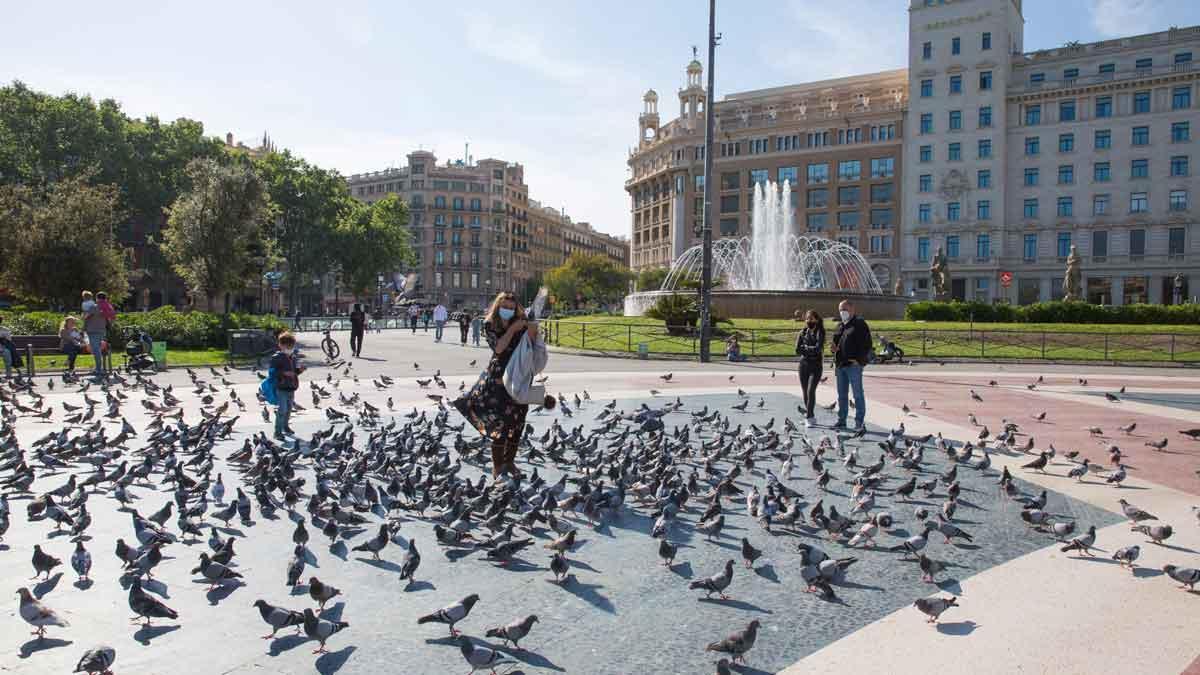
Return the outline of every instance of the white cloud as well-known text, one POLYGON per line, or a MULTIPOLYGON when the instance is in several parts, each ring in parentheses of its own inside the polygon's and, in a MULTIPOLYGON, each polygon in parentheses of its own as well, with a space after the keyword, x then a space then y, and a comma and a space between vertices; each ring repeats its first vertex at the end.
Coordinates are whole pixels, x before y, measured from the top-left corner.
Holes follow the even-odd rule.
POLYGON ((764 63, 786 73, 786 82, 794 83, 875 72, 904 66, 907 53, 907 17, 903 6, 891 0, 873 0, 865 6, 832 5, 804 0, 792 0, 791 13, 796 22, 795 27, 784 31, 787 41, 773 40, 760 47, 760 57, 764 63))
POLYGON ((1160 0, 1092 0, 1091 12, 1093 25, 1103 37, 1115 37, 1150 32, 1161 23, 1162 6, 1160 0))

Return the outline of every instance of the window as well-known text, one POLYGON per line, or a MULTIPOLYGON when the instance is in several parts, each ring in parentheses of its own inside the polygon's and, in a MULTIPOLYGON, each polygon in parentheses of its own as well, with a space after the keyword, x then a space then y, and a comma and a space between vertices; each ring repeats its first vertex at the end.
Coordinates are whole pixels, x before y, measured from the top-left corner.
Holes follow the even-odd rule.
POLYGON ((1093 260, 1101 260, 1107 257, 1108 231, 1104 230, 1096 230, 1092 232, 1092 250, 1091 252, 1093 260))
POLYGON ((951 51, 952 55, 959 55, 961 52, 961 41, 959 37, 953 37, 951 43, 951 51))
POLYGON ((987 169, 982 169, 977 172, 977 188, 982 189, 990 189, 991 185, 991 171, 987 169))
POLYGON ((1108 214, 1110 210, 1110 200, 1108 194, 1099 194, 1093 196, 1093 215, 1098 216, 1103 216, 1108 214))
POLYGON ((740 172, 723 172, 721 175, 721 190, 740 189, 740 172))
POLYGON ((827 183, 829 179, 829 165, 825 163, 818 164, 807 164, 807 182, 811 184, 820 184, 827 183))
POLYGON ((888 229, 893 227, 893 217, 891 209, 883 208, 885 209, 870 209, 870 224, 872 229, 888 229))
POLYGON ((1112 116, 1113 99, 1112 96, 1102 96, 1096 98, 1095 109, 1095 118, 1107 118, 1112 116))
POLYGON ((947 219, 952 222, 956 222, 960 220, 961 214, 961 205, 959 201, 947 202, 947 219))
POLYGON ((861 160, 839 161, 838 174, 839 181, 856 181, 861 180, 861 160))
POLYGON ((950 143, 948 146, 948 152, 947 157, 948 161, 961 161, 961 143, 950 143))
POLYGON ((962 93, 962 75, 952 75, 949 79, 949 93, 953 95, 962 93))
POLYGON ((434 208, 442 209, 446 208, 446 200, 445 196, 439 196, 435 196, 434 203, 434 208))
POLYGON ((1074 80, 1078 78, 1079 74, 1079 68, 1066 68, 1063 72, 1063 79, 1069 82, 1074 80))
POLYGON ((1058 197, 1057 202, 1057 213, 1058 217, 1073 217, 1073 198, 1068 196, 1069 197, 1058 197))
POLYGON ((1150 113, 1150 92, 1146 91, 1142 91, 1140 92, 1135 92, 1133 99, 1133 113, 1135 114, 1150 113))
POLYGON ((1191 108, 1191 90, 1190 86, 1173 87, 1172 94, 1172 110, 1191 108))
POLYGON ((698 175, 694 176, 694 190, 698 193, 702 193, 704 189, 705 185, 705 177, 702 173, 698 175))
POLYGON ((986 234, 978 234, 976 238, 977 244, 976 258, 980 260, 988 260, 990 257, 990 235, 986 234))
POLYGON ((1188 208, 1188 194, 1187 190, 1172 190, 1169 194, 1169 209, 1172 211, 1186 211, 1188 208))
POLYGON ((1094 148, 1098 150, 1111 148, 1111 130, 1096 130, 1094 136, 1094 148))
POLYGON ((1023 238, 1023 259, 1027 262, 1032 262, 1036 261, 1037 255, 1037 234, 1025 234, 1023 238))
POLYGON ((1136 59, 1135 64, 1135 69, 1138 71, 1145 71, 1151 69, 1153 65, 1153 59, 1148 57, 1146 58, 1140 58, 1136 59))
POLYGON ((838 204, 841 206, 857 206, 860 202, 861 188, 854 186, 838 187, 838 204))
POLYGON ((819 232, 824 231, 827 223, 827 213, 813 213, 807 215, 806 222, 808 231, 813 232, 819 232))
POLYGON ((928 237, 919 237, 917 241, 917 262, 929 262, 930 246, 930 241, 928 237))
POLYGON ((929 60, 932 56, 932 42, 923 42, 922 49, 922 56, 923 60, 929 60))
POLYGON ((1168 248, 1168 255, 1171 257, 1180 257, 1184 255, 1185 251, 1185 228, 1181 227, 1173 227, 1169 229, 1168 248))
POLYGON ((924 79, 920 81, 920 98, 928 98, 933 96, 933 79, 924 79))
POLYGON ((887 203, 893 200, 893 183, 882 184, 872 185, 870 189, 870 197, 872 203, 887 203))
POLYGON ((1148 126, 1132 127, 1131 144, 1135 146, 1148 145, 1150 136, 1149 130, 1148 126))
POLYGON ((738 218, 734 217, 735 218, 721 218, 719 221, 719 231, 722 236, 733 236, 738 234, 738 218))
POLYGON ((1115 73, 1115 64, 1111 63, 1101 64, 1098 68, 1098 73, 1102 75, 1109 75, 1115 73))
POLYGON ((452 208, 455 210, 464 210, 464 199, 461 197, 454 197, 452 201, 452 208))
POLYGON ((1058 169, 1058 184, 1063 185, 1069 185, 1074 183, 1074 169, 1073 165, 1060 165, 1058 169))
POLYGON ((1189 176, 1189 156, 1172 156, 1170 163, 1170 175, 1173 177, 1189 176))
POLYGON ((792 135, 784 135, 776 137, 776 151, 788 151, 800 149, 799 134, 794 134, 792 135))
POLYGON ((919 181, 918 192, 925 193, 931 192, 932 186, 932 174, 921 174, 919 177, 919 181))
POLYGON ((990 50, 992 43, 992 36, 991 32, 983 32, 981 38, 981 50, 990 50))
POLYGON ((1039 103, 1034 105, 1026 105, 1025 112, 1025 126, 1032 126, 1040 124, 1041 120, 1041 107, 1039 103))
POLYGON ((1131 257, 1139 258, 1145 254, 1146 231, 1143 229, 1134 229, 1129 231, 1129 253, 1131 257))
POLYGON ((807 208, 825 208, 828 204, 828 188, 811 188, 807 192, 806 204, 807 208))
POLYGON ((872 236, 870 239, 870 252, 873 253, 885 254, 891 251, 891 235, 883 235, 881 236, 872 236))
POLYGON ((871 178, 889 178, 894 176, 894 158, 888 157, 884 158, 875 158, 871 159, 871 178))
POLYGON ((1062 153, 1073 152, 1074 148, 1074 134, 1072 133, 1059 134, 1058 144, 1059 152, 1062 153))
POLYGON ((1035 156, 1040 154, 1040 137, 1030 137, 1025 139, 1025 154, 1028 156, 1035 156))
POLYGON ((1056 247, 1056 256, 1061 259, 1065 259, 1069 256, 1072 243, 1072 236, 1070 232, 1059 232, 1057 236, 1056 247))
POLYGON ((750 139, 748 145, 749 154, 760 154, 769 152, 769 138, 762 138, 750 139))
POLYGON ((1024 199, 1023 210, 1024 217, 1028 219, 1036 219, 1038 216, 1038 200, 1035 198, 1024 199))
POLYGON ((1094 166, 1093 178, 1094 182, 1109 182, 1111 179, 1111 171, 1109 162, 1096 162, 1094 166))
POLYGON ((845 230, 857 230, 859 225, 860 212, 856 211, 844 211, 837 214, 839 228, 845 230))
POLYGON ((750 172, 750 185, 765 185, 769 180, 769 170, 765 169, 752 169, 750 172))
POLYGON ((962 130, 962 112, 959 110, 949 111, 949 130, 962 130))
POLYGON ((470 204, 470 210, 478 212, 482 210, 482 204, 481 199, 477 198, 472 198, 470 204))
POLYGON ((992 125, 992 110, 991 106, 983 106, 979 108, 978 119, 978 126, 981 128, 990 128, 992 125))
POLYGON ((436 250, 435 253, 435 264, 439 266, 443 266, 445 262, 444 255, 444 250, 436 250))
POLYGON ((1143 213, 1148 211, 1148 194, 1145 192, 1135 192, 1130 194, 1130 213, 1143 213))
POLYGON ((1174 63, 1177 67, 1184 66, 1192 61, 1192 52, 1181 52, 1174 55, 1174 63))
POLYGON ((725 195, 720 197, 720 213, 734 213, 740 210, 740 195, 736 194, 731 195, 725 195))
POLYGON ((919 149, 919 161, 926 163, 932 161, 932 145, 922 145, 919 149))
POLYGON ((919 128, 919 133, 924 134, 932 133, 933 129, 933 118, 932 113, 923 113, 920 115, 919 128))
POLYGON ((1075 121, 1076 117, 1076 102, 1073 100, 1061 101, 1059 104, 1059 122, 1075 121))
POLYGON ((979 75, 979 90, 984 91, 991 90, 993 81, 992 72, 990 71, 981 71, 979 75))
POLYGON ((1144 159, 1131 160, 1131 165, 1130 178, 1148 178, 1148 160, 1144 159))
POLYGON ((991 157, 992 153, 992 144, 990 139, 979 139, 977 146, 978 159, 986 159, 991 157))
POLYGON ((946 239, 946 256, 951 259, 956 259, 960 256, 959 235, 949 235, 946 239))
POLYGON ((778 167, 777 179, 780 184, 787 182, 794 186, 797 182, 798 172, 798 167, 778 167))
POLYGON ((445 225, 445 214, 435 214, 434 219, 434 225, 445 225))
POLYGON ((1172 140, 1173 143, 1190 142, 1190 123, 1185 121, 1173 123, 1171 128, 1172 140))
POLYGON ((1036 186, 1039 181, 1039 168, 1026 168, 1024 171, 1024 177, 1023 184, 1026 186, 1036 186))
POLYGON ((977 200, 977 220, 986 220, 990 219, 990 200, 977 200))
POLYGON ((931 219, 931 205, 927 203, 923 203, 919 205, 918 212, 918 222, 923 223, 929 223, 931 219))

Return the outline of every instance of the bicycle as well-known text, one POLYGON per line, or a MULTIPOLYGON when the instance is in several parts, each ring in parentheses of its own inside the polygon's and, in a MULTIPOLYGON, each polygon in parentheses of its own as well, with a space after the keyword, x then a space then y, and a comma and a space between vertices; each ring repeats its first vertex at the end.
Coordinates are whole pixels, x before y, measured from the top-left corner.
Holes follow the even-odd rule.
POLYGON ((328 360, 332 361, 337 359, 340 354, 340 347, 336 341, 331 336, 330 329, 327 328, 323 331, 324 337, 321 342, 321 348, 328 360))

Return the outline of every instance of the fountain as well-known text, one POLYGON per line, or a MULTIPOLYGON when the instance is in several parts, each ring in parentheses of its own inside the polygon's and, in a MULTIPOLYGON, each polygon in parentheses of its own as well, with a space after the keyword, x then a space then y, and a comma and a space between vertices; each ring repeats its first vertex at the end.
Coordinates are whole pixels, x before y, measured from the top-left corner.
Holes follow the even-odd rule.
MULTIPOLYGON (((773 182, 755 184, 752 211, 752 232, 749 237, 720 239, 713 241, 712 252, 714 288, 713 295, 714 312, 720 316, 747 318, 789 318, 794 310, 813 308, 825 315, 836 315, 836 305, 843 298, 852 298, 860 312, 871 318, 902 318, 907 299, 899 296, 885 295, 868 262, 851 246, 833 239, 800 235, 793 232, 790 184, 785 180, 781 189, 773 182)), ((625 298, 625 316, 640 316, 663 295, 674 293, 686 285, 692 287, 699 281, 703 262, 702 245, 687 249, 674 263, 660 289, 631 294, 625 298)))

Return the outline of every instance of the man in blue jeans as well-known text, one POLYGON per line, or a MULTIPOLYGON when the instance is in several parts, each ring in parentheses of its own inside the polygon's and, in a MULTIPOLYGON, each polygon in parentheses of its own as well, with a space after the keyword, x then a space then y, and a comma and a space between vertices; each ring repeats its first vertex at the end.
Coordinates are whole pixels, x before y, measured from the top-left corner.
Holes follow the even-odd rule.
POLYGON ((840 322, 831 340, 831 347, 834 357, 838 403, 838 419, 834 429, 845 429, 849 406, 848 397, 849 389, 853 390, 855 405, 855 427, 859 432, 865 429, 866 404, 862 381, 863 369, 868 361, 872 343, 870 329, 863 317, 854 315, 854 304, 848 300, 843 300, 839 305, 840 322))

